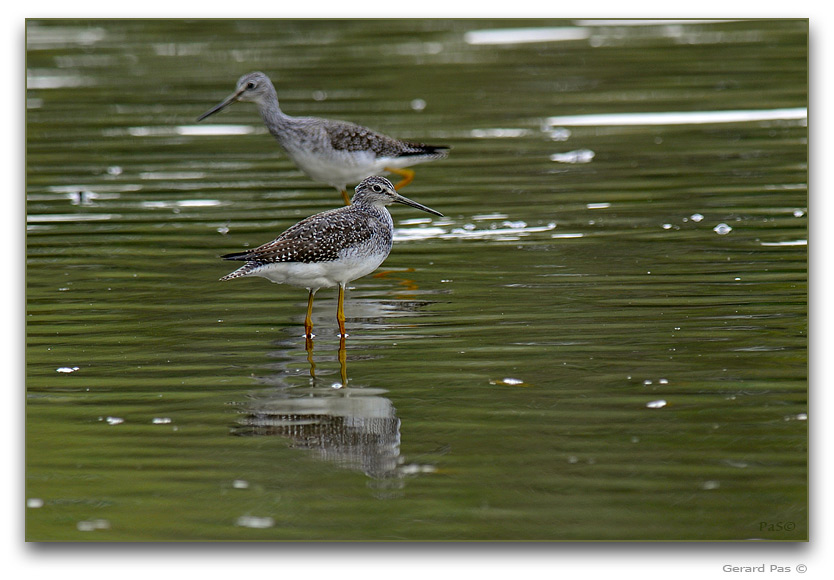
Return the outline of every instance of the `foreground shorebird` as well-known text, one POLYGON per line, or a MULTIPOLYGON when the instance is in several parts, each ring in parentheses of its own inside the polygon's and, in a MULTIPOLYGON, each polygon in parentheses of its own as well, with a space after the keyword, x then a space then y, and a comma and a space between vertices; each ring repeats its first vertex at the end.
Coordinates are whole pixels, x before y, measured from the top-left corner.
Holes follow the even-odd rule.
POLYGON ((305 336, 312 338, 312 310, 314 295, 322 287, 338 286, 337 319, 341 336, 345 337, 344 292, 346 284, 374 271, 389 255, 393 242, 393 224, 391 216, 385 206, 395 203, 405 204, 438 216, 442 214, 398 194, 389 180, 379 176, 365 178, 356 188, 351 205, 315 214, 295 224, 274 240, 259 247, 242 252, 224 255, 223 259, 246 261, 243 266, 220 279, 227 280, 247 276, 261 276, 277 283, 285 283, 305 288, 309 291, 307 312, 305 320, 305 336))
POLYGON ((365 127, 347 122, 311 117, 294 117, 287 115, 280 109, 276 91, 270 79, 263 72, 252 72, 241 77, 233 94, 198 118, 198 122, 236 102, 255 102, 266 126, 296 165, 313 180, 331 185, 340 192, 346 204, 351 203, 346 190, 349 184, 356 183, 369 176, 389 171, 403 178, 394 188, 399 190, 413 180, 415 171, 405 168, 420 163, 443 158, 448 154, 448 147, 402 141, 373 131, 365 127))

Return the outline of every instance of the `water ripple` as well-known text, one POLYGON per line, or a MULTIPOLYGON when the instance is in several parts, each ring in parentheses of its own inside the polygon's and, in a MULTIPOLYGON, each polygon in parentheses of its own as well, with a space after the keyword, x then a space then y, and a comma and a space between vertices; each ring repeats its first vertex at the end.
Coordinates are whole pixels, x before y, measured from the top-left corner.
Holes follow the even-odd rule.
MULTIPOLYGON (((448 228, 437 225, 423 225, 413 228, 396 228, 394 234, 394 241, 438 239, 496 239, 506 241, 517 240, 532 234, 550 231, 556 228, 556 223, 552 222, 539 226, 531 226, 523 221, 512 221, 506 220, 498 224, 494 224, 490 227, 479 227, 472 223, 468 223, 461 227, 448 228)), ((574 236, 576 234, 565 234, 574 236)))
POLYGON ((613 126, 636 125, 670 125, 749 122, 775 120, 807 120, 807 107, 761 110, 741 110, 707 111, 624 113, 557 116, 549 117, 546 122, 552 126, 566 125, 571 126, 613 126))

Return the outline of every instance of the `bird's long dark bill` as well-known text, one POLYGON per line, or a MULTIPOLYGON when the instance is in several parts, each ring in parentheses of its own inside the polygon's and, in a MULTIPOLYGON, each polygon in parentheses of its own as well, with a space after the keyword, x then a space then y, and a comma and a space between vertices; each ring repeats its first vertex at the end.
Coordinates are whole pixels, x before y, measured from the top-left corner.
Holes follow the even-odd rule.
POLYGON ((443 214, 439 212, 405 197, 400 195, 398 195, 395 199, 396 202, 401 204, 408 205, 421 210, 438 216, 443 217, 443 214))
POLYGON ((239 95, 240 94, 236 92, 220 103, 200 116, 197 120, 198 122, 216 113, 230 105, 238 100, 239 95))

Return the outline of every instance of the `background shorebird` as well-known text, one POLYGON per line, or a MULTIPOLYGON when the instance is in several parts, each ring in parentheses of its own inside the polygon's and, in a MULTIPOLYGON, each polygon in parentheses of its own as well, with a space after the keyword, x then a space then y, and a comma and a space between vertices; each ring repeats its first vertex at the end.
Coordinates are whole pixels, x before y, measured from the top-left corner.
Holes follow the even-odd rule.
POLYGON ((449 147, 428 145, 400 140, 376 132, 368 128, 348 122, 311 117, 293 117, 285 114, 280 108, 275 88, 269 78, 263 72, 253 72, 240 77, 235 91, 226 99, 199 117, 200 121, 238 101, 255 103, 268 129, 297 166, 313 180, 331 185, 340 192, 346 204, 351 203, 346 190, 348 186, 372 175, 388 172, 399 175, 402 179, 394 188, 399 190, 414 179, 414 171, 409 166, 447 157, 449 147))

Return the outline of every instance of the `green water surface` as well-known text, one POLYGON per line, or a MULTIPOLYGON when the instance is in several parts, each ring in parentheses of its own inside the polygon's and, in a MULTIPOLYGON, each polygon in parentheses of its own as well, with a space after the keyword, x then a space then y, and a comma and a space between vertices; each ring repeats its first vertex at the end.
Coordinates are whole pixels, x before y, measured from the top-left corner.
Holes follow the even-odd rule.
POLYGON ((383 21, 223 20, 29 20, 26 25, 26 539, 32 541, 371 540, 807 540, 808 534, 807 456, 808 440, 808 126, 808 24, 805 20, 635 23, 631 22, 446 20, 383 21), (271 75, 286 113, 353 120, 394 136, 452 146, 450 158, 420 166, 404 194, 445 214, 439 219, 404 206, 391 207, 397 236, 391 256, 376 274, 351 283, 346 303, 348 339, 337 338, 335 291, 321 290, 314 308, 315 343, 303 340, 306 291, 257 279, 217 281, 232 269, 219 255, 267 242, 299 219, 342 203, 336 190, 308 179, 283 155, 251 104, 239 103, 197 125, 195 118, 232 92, 238 76, 256 69, 271 75), (648 113, 680 113, 658 123, 648 113), (520 28, 543 34, 535 43, 520 28))

